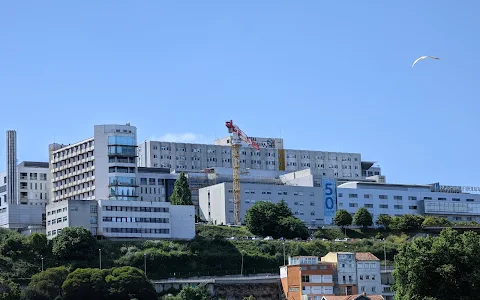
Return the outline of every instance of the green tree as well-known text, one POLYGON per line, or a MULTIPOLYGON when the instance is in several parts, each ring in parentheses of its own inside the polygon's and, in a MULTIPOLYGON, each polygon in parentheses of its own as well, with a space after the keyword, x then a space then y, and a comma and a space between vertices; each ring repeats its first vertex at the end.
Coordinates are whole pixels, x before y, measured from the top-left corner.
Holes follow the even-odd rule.
POLYGON ((46 253, 48 249, 48 242, 47 237, 45 234, 41 234, 37 232, 36 232, 27 237, 27 242, 32 251, 37 254, 40 255, 46 254, 46 253))
POLYGON ((278 222, 278 219, 275 212, 275 207, 276 205, 270 202, 261 201, 256 203, 248 209, 245 217, 245 221, 247 229, 254 234, 260 236, 266 236, 274 234, 276 235, 276 231, 278 222))
POLYGON ((40 292, 40 294, 44 294, 48 296, 49 299, 54 299, 59 296, 62 297, 62 286, 68 275, 67 269, 63 265, 62 267, 50 268, 44 271, 37 274, 33 275, 30 282, 28 286, 32 289, 40 292))
POLYGON ((20 290, 19 285, 10 280, 5 279, 0 277, 0 300, 19 300, 21 294, 20 290))
POLYGON ((188 183, 186 175, 182 172, 175 182, 174 187, 173 193, 170 197, 170 203, 173 205, 193 205, 191 194, 188 183))
POLYGON ((184 286, 178 295, 178 299, 181 300, 206 300, 210 299, 210 296, 206 288, 202 287, 196 287, 184 286))
POLYGON ((453 299, 464 300, 477 299, 480 292, 480 257, 480 236, 470 230, 462 234, 450 228, 446 228, 436 237, 418 238, 409 243, 404 243, 395 257, 395 268, 393 274, 395 281, 395 299, 453 299))
POLYGON ((292 216, 280 218, 278 222, 277 232, 276 235, 279 236, 283 235, 284 238, 291 239, 298 237, 304 239, 308 239, 308 230, 303 221, 299 219, 292 216))
POLYGON ((376 224, 376 225, 380 226, 384 226, 385 229, 389 229, 390 224, 392 220, 392 218, 390 215, 386 214, 381 214, 377 217, 376 224))
POLYGON ((302 221, 294 217, 291 210, 283 200, 276 204, 270 202, 262 201, 255 203, 247 212, 245 218, 246 225, 249 231, 256 235, 263 236, 271 236, 275 238, 283 237, 292 238, 299 237, 306 238, 308 235, 308 230, 302 221))
POLYGON ((422 227, 421 226, 424 220, 424 217, 417 215, 407 214, 405 215, 399 216, 395 216, 392 220, 390 225, 391 229, 405 232, 418 229, 422 227))
POLYGON ((341 210, 337 210, 337 211, 334 218, 334 222, 336 226, 340 226, 343 228, 344 226, 348 226, 352 224, 352 216, 344 209, 339 209, 341 210))
POLYGON ((115 268, 111 270, 111 274, 106 277, 105 279, 109 289, 109 295, 111 299, 122 300, 130 300, 132 297, 143 300, 157 300, 157 295, 153 285, 146 277, 144 273, 137 268, 126 266, 125 267, 115 268))
POLYGON ((68 275, 62 286, 63 293, 63 297, 65 300, 102 299, 108 299, 109 293, 105 278, 110 272, 109 268, 105 270, 87 268, 87 269, 78 268, 68 275))
POLYGON ((452 226, 452 223, 447 219, 442 217, 428 216, 427 216, 422 223, 422 227, 447 227, 452 226))
POLYGON ((369 211, 366 208, 362 207, 358 209, 353 218, 353 222, 355 225, 364 227, 371 226, 373 223, 373 218, 369 211))
POLYGON ((243 300, 256 300, 256 299, 253 295, 249 295, 251 296, 245 297, 244 296, 243 300))
POLYGON ((23 300, 51 300, 56 298, 51 298, 49 295, 42 291, 30 286, 28 286, 23 290, 22 290, 20 299, 23 300))
POLYGON ((52 252, 57 258, 64 259, 71 259, 84 260, 92 258, 96 253, 97 245, 97 241, 87 229, 80 227, 65 227, 62 231, 54 240, 52 252))

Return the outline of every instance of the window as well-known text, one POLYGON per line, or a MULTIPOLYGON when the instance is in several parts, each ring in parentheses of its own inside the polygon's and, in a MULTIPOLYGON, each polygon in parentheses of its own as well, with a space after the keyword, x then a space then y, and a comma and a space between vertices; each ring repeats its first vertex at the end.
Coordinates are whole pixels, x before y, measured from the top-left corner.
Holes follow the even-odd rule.
POLYGON ((97 206, 95 205, 90 205, 90 213, 95 214, 97 213, 97 206))
POLYGON ((417 208, 417 206, 409 206, 409 209, 416 210, 417 208))
POLYGON ((379 195, 379 199, 385 200, 389 198, 388 197, 387 195, 379 195))
POLYGON ((338 193, 338 197, 343 197, 343 194, 342 193, 338 193))
POLYGON ((403 205, 394 205, 394 209, 403 209, 403 205))
POLYGON ((43 173, 40 173, 40 180, 44 180, 43 181, 47 180, 47 174, 43 173))
POLYGON ((369 277, 371 276, 367 275, 365 276, 366 280, 369 280, 371 278, 369 277))
POLYGON ((474 202, 474 199, 466 199, 467 202, 474 202))
MULTIPOLYGON (((440 198, 439 196, 438 200, 445 201, 447 199, 445 198, 440 198)), ((426 197, 425 196, 425 198, 426 198, 426 197)))
POLYGON ((375 275, 372 275, 371 278, 373 280, 375 280, 375 275))
POLYGON ((360 280, 363 280, 363 275, 360 275, 360 280))
POLYGON ((310 282, 310 276, 308 275, 303 275, 302 278, 302 282, 310 282))
POLYGON ((315 203, 314 202, 310 202, 310 206, 315 206, 315 203))
POLYGON ((315 211, 311 211, 311 215, 314 216, 315 215, 315 211))
POLYGON ((369 194, 364 194, 364 198, 366 199, 371 198, 371 195, 369 194))
POLYGON ((372 292, 375 293, 376 292, 376 288, 374 285, 372 288, 372 292))
MULTIPOLYGON (((424 197, 424 200, 432 200, 432 197, 424 197)), ((444 198, 443 198, 444 200, 446 199, 444 198)), ((439 199, 440 201, 440 198, 439 199)))
POLYGON ((402 196, 394 196, 394 200, 402 200, 402 196))
POLYGON ((358 198, 358 194, 349 194, 349 198, 358 198))
POLYGON ((373 208, 373 204, 365 204, 364 207, 367 208, 373 208))
POLYGON ((379 208, 384 209, 388 209, 388 205, 385 204, 381 204, 380 203, 379 208))
POLYGON ((417 200, 417 197, 413 196, 409 196, 408 199, 411 200, 417 200))
POLYGON ((349 207, 358 207, 358 203, 349 203, 349 207))
POLYGON ((460 199, 458 198, 452 198, 452 201, 460 201, 460 199))

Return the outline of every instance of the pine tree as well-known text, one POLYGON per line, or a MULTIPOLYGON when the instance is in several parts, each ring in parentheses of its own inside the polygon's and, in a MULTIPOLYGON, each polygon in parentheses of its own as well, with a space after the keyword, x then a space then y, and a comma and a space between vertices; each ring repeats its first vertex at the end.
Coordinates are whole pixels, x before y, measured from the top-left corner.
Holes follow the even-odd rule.
POLYGON ((192 199, 191 192, 189 188, 187 180, 186 175, 182 172, 177 180, 175 181, 174 188, 172 195, 170 197, 170 201, 172 205, 193 205, 192 199))

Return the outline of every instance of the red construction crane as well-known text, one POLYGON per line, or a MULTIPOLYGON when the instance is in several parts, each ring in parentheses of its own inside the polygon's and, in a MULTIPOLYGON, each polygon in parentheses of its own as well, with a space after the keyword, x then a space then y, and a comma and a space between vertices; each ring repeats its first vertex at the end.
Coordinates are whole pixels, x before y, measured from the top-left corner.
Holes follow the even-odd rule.
POLYGON ((254 141, 249 138, 238 126, 234 125, 232 120, 229 121, 226 121, 226 126, 228 129, 228 131, 231 135, 232 157, 233 181, 234 203, 234 221, 235 225, 241 225, 240 214, 240 207, 241 203, 240 194, 240 171, 239 150, 242 140, 250 146, 258 150, 260 149, 259 145, 254 141))

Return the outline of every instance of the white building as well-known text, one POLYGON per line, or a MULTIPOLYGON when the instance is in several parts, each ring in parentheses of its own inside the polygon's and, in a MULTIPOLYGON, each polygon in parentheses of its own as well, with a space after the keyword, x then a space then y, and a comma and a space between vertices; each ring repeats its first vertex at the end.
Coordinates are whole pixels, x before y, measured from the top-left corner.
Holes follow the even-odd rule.
POLYGON ((42 231, 37 227, 44 227, 45 219, 45 207, 48 202, 49 186, 49 174, 48 163, 42 162, 34 162, 26 161, 17 165, 15 169, 15 183, 14 187, 15 191, 12 195, 16 195, 16 199, 10 199, 7 192, 8 171, 0 173, 0 227, 14 229, 20 232, 28 232, 27 227, 36 228, 34 232, 42 231))
POLYGON ((194 206, 178 206, 172 205, 168 202, 125 201, 111 200, 64 200, 47 205, 47 237, 51 239, 58 235, 65 227, 81 227, 89 229, 93 234, 112 239, 132 238, 137 239, 191 239, 195 236, 194 217, 194 206))
POLYGON ((357 274, 358 289, 358 293, 377 294, 382 292, 381 276, 380 269, 380 260, 376 256, 371 253, 367 252, 368 253, 355 253, 356 260, 357 274))
MULTIPOLYGON (((82 226, 91 230, 93 234, 106 237, 117 238, 192 238, 194 234, 194 207, 184 206, 180 207, 172 206, 167 202, 173 190, 173 185, 177 175, 171 174, 164 169, 156 168, 137 168, 136 133, 136 127, 128 125, 97 125, 94 129, 94 137, 69 145, 54 144, 50 146, 50 165, 52 177, 51 204, 47 209, 54 208, 55 203, 60 201, 67 205, 69 200, 97 200, 86 205, 85 211, 98 204, 98 212, 97 219, 93 213, 87 219, 85 215, 80 215, 82 226), (183 223, 179 226, 175 220, 179 220, 183 223)), ((54 229, 58 235, 58 228, 52 227, 59 223, 53 224, 53 216, 49 226, 47 213, 47 231, 53 236, 54 229)))
MULTIPOLYGON (((263 184, 241 183, 241 204, 240 219, 244 221, 247 210, 257 202, 262 201, 277 203, 283 199, 292 210, 293 214, 307 224, 316 225, 324 224, 324 217, 322 188, 312 187, 281 185, 269 185, 263 184)), ((234 220, 233 183, 227 182, 199 189, 201 217, 214 224, 233 224, 234 220)))
MULTIPOLYGON (((240 148, 240 169, 265 170, 274 170, 292 172, 309 168, 324 176, 347 180, 353 180, 381 174, 380 168, 371 162, 362 162, 360 153, 349 153, 318 151, 283 149, 283 139, 269 138, 251 138, 258 142, 261 149, 258 151, 245 145, 240 148)), ((218 167, 232 168, 230 137, 215 140, 215 144, 197 144, 155 141, 146 141, 138 145, 138 165, 144 167, 155 167, 170 168, 178 170, 199 170, 218 167)))
POLYGON ((338 209, 345 209, 353 215, 360 207, 366 207, 373 216, 374 222, 380 214, 387 214, 393 216, 400 216, 406 214, 410 214, 431 215, 441 217, 445 217, 452 221, 475 221, 480 222, 480 195, 468 192, 477 189, 471 188, 453 187, 447 188, 438 184, 424 185, 394 184, 386 184, 370 182, 348 182, 338 186, 338 209))

